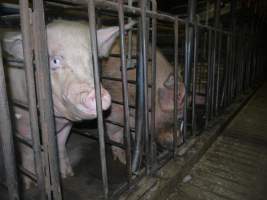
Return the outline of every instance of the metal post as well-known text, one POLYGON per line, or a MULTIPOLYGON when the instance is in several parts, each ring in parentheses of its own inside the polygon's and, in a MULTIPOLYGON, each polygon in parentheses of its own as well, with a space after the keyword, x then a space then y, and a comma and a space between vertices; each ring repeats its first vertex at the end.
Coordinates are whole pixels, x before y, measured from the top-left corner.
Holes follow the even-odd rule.
MULTIPOLYGON (((219 87, 220 81, 220 59, 219 61, 220 54, 220 41, 221 33, 220 33, 215 32, 214 43, 214 55, 213 55, 215 60, 214 63, 214 71, 216 79, 214 79, 214 95, 213 93, 214 100, 214 104, 215 116, 217 115, 218 109, 218 99, 219 91, 220 85, 219 87), (219 38, 219 41, 217 41, 217 38, 219 38), (219 44, 217 44, 218 42, 219 44), (216 80, 216 84, 215 82, 216 80), (215 92, 216 90, 216 94, 215 92)), ((215 13, 215 21, 214 26, 215 28, 219 28, 220 16, 221 15, 220 10, 220 5, 221 1, 220 0, 216 0, 215 13)))
MULTIPOLYGON (((212 48, 213 48, 212 55, 212 84, 211 101, 211 119, 213 119, 215 112, 215 104, 216 106, 215 98, 216 94, 215 91, 216 87, 215 83, 216 85, 215 79, 216 81, 216 65, 219 64, 215 61, 217 61, 217 33, 218 35, 217 31, 214 31, 213 45, 212 48)), ((214 26, 216 28, 218 28, 220 13, 220 0, 216 0, 215 10, 214 10, 215 12, 214 17, 215 15, 214 26)))
POLYGON ((131 164, 131 142, 130 138, 129 111, 128 90, 128 83, 127 68, 126 64, 125 47, 124 23, 124 21, 123 0, 119 0, 119 8, 118 12, 119 16, 120 38, 120 43, 121 61, 122 71, 121 69, 122 81, 122 85, 123 91, 122 89, 124 105, 123 107, 124 109, 124 135, 126 147, 126 163, 128 175, 128 182, 132 181, 131 180, 132 173, 131 164))
MULTIPOLYGON (((152 61, 151 65, 152 67, 151 71, 152 75, 152 79, 151 96, 151 114, 150 141, 150 147, 151 161, 151 165, 155 165, 156 157, 156 150, 155 135, 157 134, 156 132, 155 125, 156 105, 156 100, 157 76, 157 53, 156 55, 157 49, 156 51, 157 45, 157 21, 156 17, 153 17, 152 20, 152 46, 151 50, 152 58, 151 56, 152 61)), ((152 9, 155 13, 157 10, 157 4, 156 0, 152 0, 152 9)))
POLYGON ((6 89, 5 79, 4 68, 2 58, 2 51, 1 42, 0 45, 0 114, 0 137, 2 146, 3 154, 3 158, 5 169, 7 185, 8 189, 9 199, 12 200, 18 200, 20 199, 19 192, 17 175, 15 157, 12 128, 11 121, 11 117, 10 115, 8 99, 6 89))
POLYGON ((195 130, 196 120, 195 116, 196 112, 195 100, 196 94, 196 68, 198 61, 198 28, 195 24, 194 29, 194 55, 193 72, 193 78, 192 82, 193 86, 192 103, 192 132, 194 136, 195 134, 195 130))
MULTIPOLYGON (((132 30, 129 30, 128 35, 128 42, 127 57, 127 68, 131 68, 132 66, 132 30)), ((133 1, 134 0, 128 0, 128 6, 131 7, 132 7, 133 1)), ((130 16, 128 19, 128 23, 132 22, 132 18, 130 16)))
POLYGON ((211 62, 211 51, 212 31, 210 28, 208 31, 208 77, 206 91, 206 112, 205 117, 206 115, 205 123, 205 127, 207 128, 210 117, 210 111, 211 105, 210 107, 211 97, 211 78, 212 72, 211 67, 212 69, 211 62))
MULTIPOLYGON (((133 159, 133 163, 132 170, 136 173, 140 165, 142 148, 142 137, 145 136, 145 144, 149 144, 148 133, 148 112, 147 89, 147 39, 146 41, 147 33, 147 29, 146 10, 147 0, 143 0, 139 2, 141 7, 141 18, 139 24, 139 38, 138 36, 139 44, 139 52, 137 72, 137 89, 136 93, 137 99, 137 104, 136 127, 136 145, 133 159)), ((150 163, 149 158, 149 148, 150 147, 146 146, 146 158, 147 164, 150 163)), ((146 167, 146 171, 148 174, 150 170, 148 164, 146 167)))
POLYGON ((35 78, 33 66, 33 53, 32 49, 33 49, 31 37, 32 33, 31 30, 30 19, 30 15, 29 4, 28 0, 21 0, 20 3, 21 28, 22 32, 23 42, 23 51, 25 67, 26 82, 29 108, 30 124, 33 146, 34 157, 35 169, 37 176, 37 183, 40 195, 40 199, 45 200, 46 198, 46 194, 51 192, 45 190, 45 186, 43 162, 41 151, 40 137, 40 133, 38 121, 37 101, 36 97, 35 78))
POLYGON ((174 25, 174 36, 175 40, 174 45, 174 64, 175 62, 174 71, 174 121, 173 142, 173 158, 176 154, 177 144, 178 136, 177 134, 179 129, 178 128, 178 94, 179 96, 178 91, 179 86, 178 83, 179 73, 178 64, 178 58, 179 40, 179 23, 177 19, 176 18, 174 25))
POLYGON ((94 0, 90 0, 88 3, 89 25, 92 53, 93 62, 94 76, 94 81, 96 98, 96 102, 97 116, 99 140, 100 150, 101 168, 102 174, 103 188, 104 192, 104 196, 107 200, 109 191, 108 185, 107 168, 106 157, 105 146, 104 131, 104 127, 102 111, 101 94, 100 88, 99 69, 98 57, 97 40, 96 28, 95 19, 96 21, 95 12, 95 4, 94 0))
POLYGON ((33 29, 34 47, 36 67, 38 85, 38 101, 40 109, 40 119, 43 141, 44 154, 45 158, 46 166, 46 176, 48 177, 47 181, 50 181, 50 186, 47 183, 47 187, 52 187, 51 188, 51 192, 48 194, 48 199, 55 199, 59 200, 62 199, 60 180, 59 167, 57 147, 55 125, 53 108, 52 95, 52 91, 50 77, 50 70, 48 60, 48 55, 46 35, 45 19, 44 14, 43 0, 34 0, 33 3, 33 29))
MULTIPOLYGON (((192 53, 193 47, 193 27, 188 23, 186 23, 187 34, 186 35, 186 45, 185 64, 185 98, 184 117, 184 137, 186 137, 188 136, 187 131, 188 122, 187 121, 187 113, 188 103, 190 88, 190 76, 192 60, 193 52, 192 53)), ((196 4, 196 0, 188 0, 188 18, 189 22, 193 23, 195 19, 195 12, 196 4)))
POLYGON ((136 173, 140 166, 141 158, 140 154, 141 155, 143 150, 142 145, 143 140, 144 112, 144 83, 143 78, 144 80, 143 67, 143 63, 142 44, 142 35, 141 31, 142 27, 142 23, 141 19, 139 19, 138 32, 138 64, 136 70, 136 107, 135 128, 136 131, 135 144, 132 163, 132 170, 135 174, 136 173))

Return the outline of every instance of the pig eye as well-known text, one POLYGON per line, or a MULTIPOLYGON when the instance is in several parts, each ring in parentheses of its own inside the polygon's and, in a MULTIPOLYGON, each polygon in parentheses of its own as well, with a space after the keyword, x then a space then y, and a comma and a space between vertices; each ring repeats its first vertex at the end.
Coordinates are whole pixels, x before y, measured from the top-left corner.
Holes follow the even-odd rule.
POLYGON ((171 73, 165 82, 164 81, 164 86, 167 88, 172 89, 174 86, 174 75, 172 74, 171 73))
POLYGON ((51 70, 55 70, 61 67, 62 67, 62 56, 51 56, 50 59, 50 66, 51 70))

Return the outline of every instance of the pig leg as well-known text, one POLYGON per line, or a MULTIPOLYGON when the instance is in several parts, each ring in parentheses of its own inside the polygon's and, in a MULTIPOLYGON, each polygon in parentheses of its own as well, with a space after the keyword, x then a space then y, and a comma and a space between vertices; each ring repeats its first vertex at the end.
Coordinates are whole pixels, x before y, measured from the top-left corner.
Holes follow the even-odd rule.
POLYGON ((63 127, 57 135, 57 141, 59 153, 60 171, 63 178, 65 178, 68 176, 72 176, 74 175, 70 162, 69 157, 67 153, 66 146, 66 142, 70 133, 70 131, 72 126, 73 125, 69 123, 63 127))

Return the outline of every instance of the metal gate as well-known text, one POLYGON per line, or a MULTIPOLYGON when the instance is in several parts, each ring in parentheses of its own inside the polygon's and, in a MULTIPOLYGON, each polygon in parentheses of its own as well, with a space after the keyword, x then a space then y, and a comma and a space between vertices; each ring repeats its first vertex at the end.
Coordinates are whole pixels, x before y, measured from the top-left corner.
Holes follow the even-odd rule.
MULTIPOLYGON (((188 0, 188 19, 177 16, 158 12, 156 0, 133 2, 115 1, 81 0, 49 1, 35 0, 30 5, 28 0, 20 0, 20 19, 23 42, 24 63, 26 80, 28 101, 26 105, 19 102, 9 102, 5 82, 4 63, 0 61, 0 118, 1 142, 5 166, 6 184, 10 200, 17 200, 22 198, 17 173, 25 175, 33 180, 37 185, 40 199, 62 199, 62 190, 60 178, 52 97, 45 26, 45 18, 49 17, 45 12, 44 5, 61 7, 76 6, 75 9, 87 9, 89 22, 90 38, 92 42, 92 55, 94 67, 94 81, 96 98, 98 134, 94 138, 98 140, 100 153, 103 190, 105 198, 113 197, 128 189, 145 175, 152 175, 168 161, 176 155, 177 149, 210 125, 217 116, 224 112, 225 108, 233 102, 235 98, 243 93, 260 79, 263 71, 264 58, 258 47, 257 28, 253 26, 253 22, 238 29, 234 20, 230 28, 226 29, 220 23, 220 0, 216 0, 214 23, 204 23, 196 18, 197 0, 188 0), (160 31, 161 27, 170 35, 172 47, 167 47, 171 53, 169 62, 173 64, 174 83, 173 88, 173 109, 171 127, 173 142, 170 148, 164 148, 159 145, 156 138, 159 131, 156 127, 157 103, 156 104, 158 75, 157 50, 159 45, 160 31), (117 23, 119 27, 120 54, 111 56, 119 57, 121 65, 121 78, 107 77, 101 76, 101 66, 98 58, 96 29, 101 25, 100 15, 106 15, 114 19, 111 23, 117 23), (123 123, 107 120, 102 115, 100 80, 120 81, 122 85, 122 102, 113 100, 113 104, 123 105, 123 123), (124 149, 126 157, 127 182, 111 193, 109 189, 106 155, 106 144, 124 149), (8 109, 15 104, 28 110, 30 118, 31 140, 25 138, 17 133, 12 126, 12 112, 8 109), (34 159, 34 173, 16 164, 16 156, 14 148, 14 140, 32 148, 34 159), (124 140, 122 144, 108 139, 105 135, 105 122, 124 128, 124 140), (179 74, 181 70, 185 89, 183 116, 179 118, 178 98, 179 94, 179 74), (129 100, 129 88, 132 83, 136 89, 136 102, 133 106, 129 100), (138 24, 125 35, 124 24, 135 20, 138 24), (132 66, 136 71, 136 80, 129 80, 127 75, 132 66), (131 108, 135 113, 134 127, 131 127, 130 118, 131 108), (134 34, 138 39, 135 45, 131 43, 134 34), (242 29, 248 34, 239 34, 242 29), (131 51, 134 47, 136 55, 131 51), (151 65, 151 73, 147 68, 151 65), (131 64, 135 59, 136 65, 131 64)), ((236 6, 232 4, 232 18, 235 19, 234 12, 236 6)))

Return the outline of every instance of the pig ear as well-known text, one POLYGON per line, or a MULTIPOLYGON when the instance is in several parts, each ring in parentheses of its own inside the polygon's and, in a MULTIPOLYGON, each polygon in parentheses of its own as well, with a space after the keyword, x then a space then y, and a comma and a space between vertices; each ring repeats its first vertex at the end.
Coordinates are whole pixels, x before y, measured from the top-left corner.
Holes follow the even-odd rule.
MULTIPOLYGON (((110 50, 116 39, 119 35, 119 28, 118 26, 114 26, 114 27, 103 28, 98 30, 97 33, 98 45, 98 49, 99 57, 108 57, 110 50)), ((134 26, 135 23, 137 23, 133 21, 126 25, 125 26, 125 30, 127 30, 134 26)))
POLYGON ((174 76, 171 72, 168 77, 164 83, 164 85, 165 87, 170 89, 174 88, 174 76))
POLYGON ((14 58, 14 59, 19 60, 23 60, 23 52, 22 41, 22 37, 21 33, 17 32, 8 32, 3 35, 3 51, 14 58))

